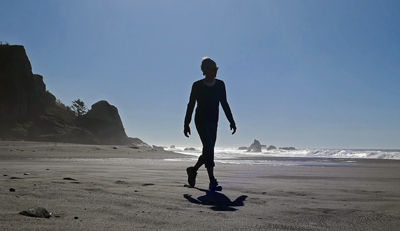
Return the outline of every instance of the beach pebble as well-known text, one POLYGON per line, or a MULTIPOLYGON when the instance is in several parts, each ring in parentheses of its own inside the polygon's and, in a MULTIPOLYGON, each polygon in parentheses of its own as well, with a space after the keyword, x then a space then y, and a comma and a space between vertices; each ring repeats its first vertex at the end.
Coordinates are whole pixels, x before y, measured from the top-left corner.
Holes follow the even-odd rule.
POLYGON ((5 174, 4 174, 3 176, 9 176, 5 174))
POLYGON ((128 184, 128 183, 124 181, 119 180, 114 183, 118 184, 128 184))
POLYGON ((17 191, 13 188, 10 188, 9 190, 10 192, 14 192, 17 191))
POLYGON ((77 180, 69 177, 63 178, 65 180, 70 180, 74 181, 77 180))
POLYGON ((74 218, 75 219, 79 219, 76 215, 74 218))
POLYGON ((22 175, 30 175, 30 173, 25 173, 22 175))
POLYGON ((49 218, 51 217, 51 213, 47 211, 48 210, 42 207, 38 207, 36 208, 30 208, 27 210, 21 211, 19 214, 26 216, 34 217, 45 218, 49 218))

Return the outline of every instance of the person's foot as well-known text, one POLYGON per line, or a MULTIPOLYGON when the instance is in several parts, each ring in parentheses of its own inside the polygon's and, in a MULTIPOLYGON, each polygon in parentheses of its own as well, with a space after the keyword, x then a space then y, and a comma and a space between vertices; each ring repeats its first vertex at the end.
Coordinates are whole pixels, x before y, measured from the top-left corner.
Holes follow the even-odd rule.
POLYGON ((185 170, 187 171, 188 179, 188 184, 192 187, 196 186, 195 185, 195 182, 197 174, 197 171, 193 168, 195 167, 189 167, 185 170))
POLYGON ((210 181, 209 188, 210 191, 221 191, 222 189, 222 187, 218 185, 218 183, 216 179, 214 179, 210 181))

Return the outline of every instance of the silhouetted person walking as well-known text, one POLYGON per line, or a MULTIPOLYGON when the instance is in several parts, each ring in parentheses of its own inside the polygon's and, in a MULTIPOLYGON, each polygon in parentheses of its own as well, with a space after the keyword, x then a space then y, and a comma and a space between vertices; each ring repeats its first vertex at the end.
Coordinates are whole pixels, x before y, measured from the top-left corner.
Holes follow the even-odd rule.
POLYGON ((202 153, 194 167, 187 167, 188 182, 191 187, 194 187, 198 169, 204 164, 207 170, 210 181, 209 188, 212 191, 218 191, 222 190, 214 176, 214 151, 217 135, 219 108, 220 103, 230 124, 230 129, 233 130, 232 135, 236 132, 236 127, 226 96, 225 86, 224 82, 216 78, 218 68, 215 62, 207 57, 202 59, 201 69, 205 78, 194 82, 192 88, 189 102, 187 108, 184 125, 184 133, 187 138, 191 133, 189 125, 190 124, 195 104, 197 101, 197 106, 195 116, 195 124, 203 146, 202 153))

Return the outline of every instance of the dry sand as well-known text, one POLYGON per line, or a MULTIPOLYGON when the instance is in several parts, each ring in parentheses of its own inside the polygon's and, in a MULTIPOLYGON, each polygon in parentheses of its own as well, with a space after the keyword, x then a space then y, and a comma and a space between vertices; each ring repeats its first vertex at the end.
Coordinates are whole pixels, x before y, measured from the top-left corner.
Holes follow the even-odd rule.
MULTIPOLYGON (((199 171, 196 188, 184 187, 187 179, 185 168, 195 163, 187 161, 164 161, 183 156, 178 154, 146 148, 134 149, 124 146, 78 145, 74 144, 0 141, 0 230, 214 230, 393 230, 400 230, 400 161, 368 160, 357 160, 352 164, 283 165, 284 159, 276 165, 223 164, 217 162, 216 175, 224 190, 218 193, 207 192, 208 181, 205 169, 199 171), (21 211, 33 207, 43 207, 53 213, 51 218, 37 218, 20 215, 21 211)), ((330 163, 341 163, 343 160, 326 160, 330 163)))

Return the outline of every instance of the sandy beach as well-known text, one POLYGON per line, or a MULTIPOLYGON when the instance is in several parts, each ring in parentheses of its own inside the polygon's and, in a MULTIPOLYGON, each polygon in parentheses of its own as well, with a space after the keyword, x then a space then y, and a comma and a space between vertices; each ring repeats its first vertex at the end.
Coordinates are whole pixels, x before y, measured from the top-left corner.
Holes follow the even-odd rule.
POLYGON ((274 164, 235 164, 217 163, 216 176, 223 188, 221 192, 208 192, 208 176, 204 168, 199 171, 196 188, 188 188, 185 168, 195 163, 190 161, 168 161, 164 160, 186 157, 182 155, 152 148, 133 148, 126 146, 98 145, 83 145, 59 143, 20 142, 0 141, 0 230, 364 230, 400 230, 400 161, 390 160, 353 160, 349 162, 342 160, 328 159, 318 164, 284 165, 285 161, 295 162, 299 160, 281 158, 274 164), (36 207, 43 207, 53 214, 49 219, 24 216, 19 212, 36 207))

